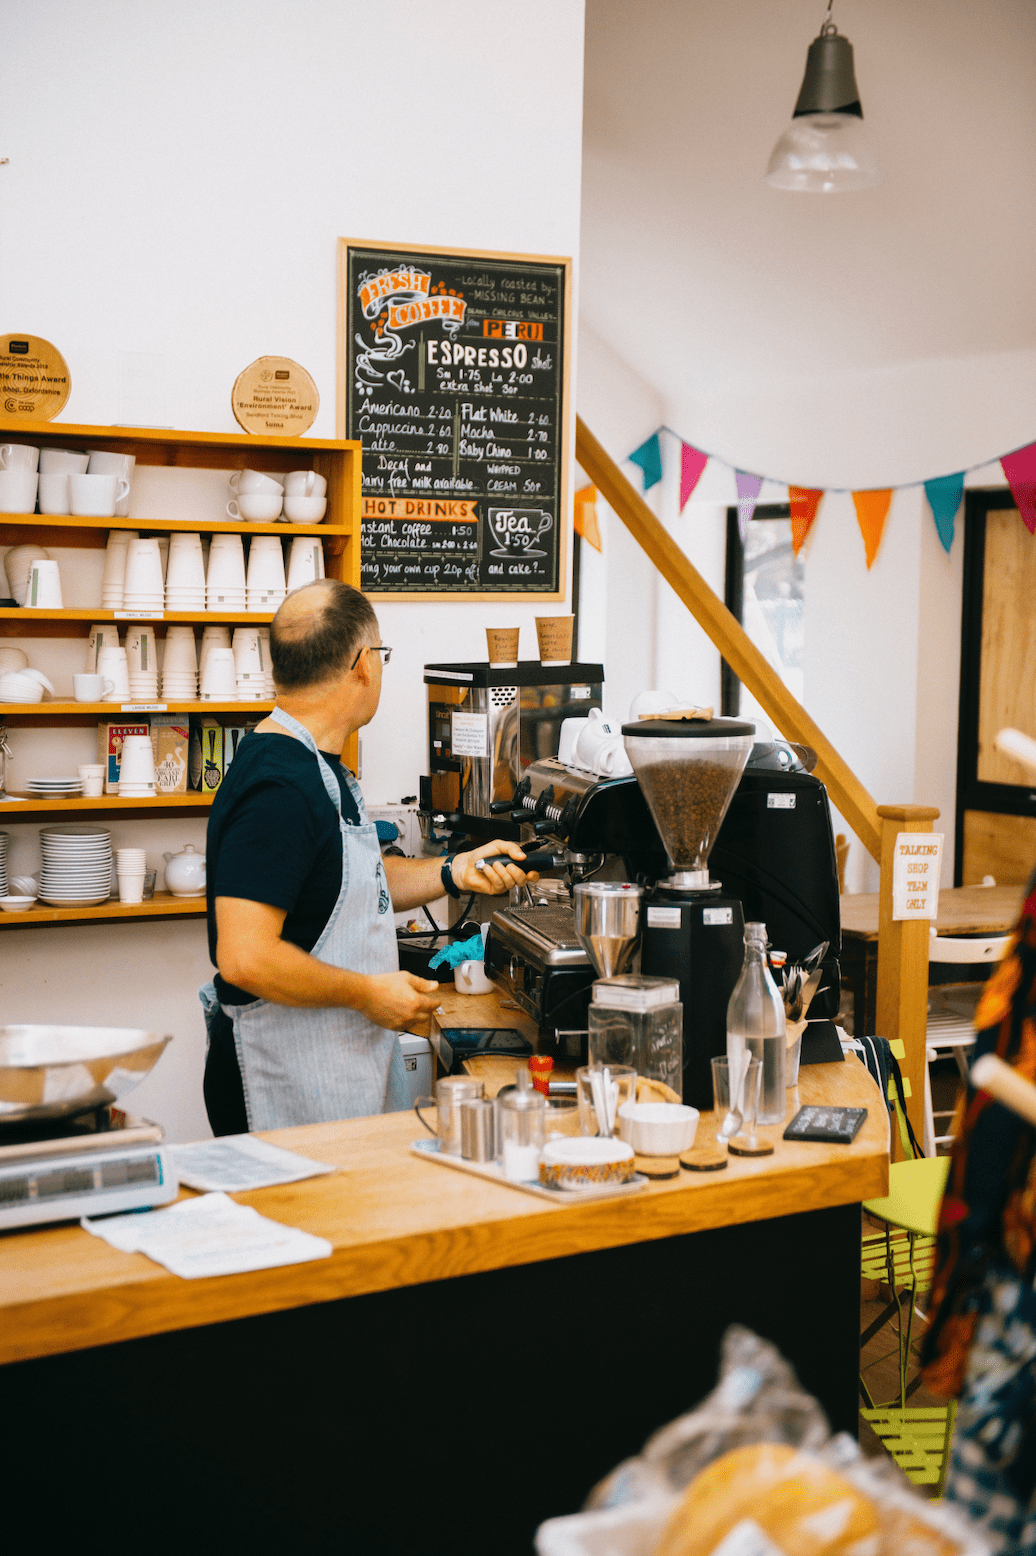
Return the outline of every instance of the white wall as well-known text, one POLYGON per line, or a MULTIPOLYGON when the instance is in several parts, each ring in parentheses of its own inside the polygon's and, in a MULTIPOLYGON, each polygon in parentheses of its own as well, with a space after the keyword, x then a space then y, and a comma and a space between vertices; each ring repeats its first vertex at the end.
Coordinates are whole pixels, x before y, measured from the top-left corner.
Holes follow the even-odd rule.
MULTIPOLYGON (((150 370, 169 425, 236 432, 229 399, 236 374, 260 354, 285 354, 301 362, 317 381, 322 403, 313 436, 335 436, 335 243, 339 236, 578 256, 583 29, 583 0, 438 0, 400 0, 385 8, 350 0, 304 0, 289 9, 275 0, 171 0, 159 7, 126 0, 42 0, 30 7, 6 7, 0 26, 6 85, 0 97, 0 182, 0 289, 9 323, 53 340, 69 363, 74 388, 61 420, 103 424, 142 415, 146 402, 126 388, 130 369, 150 370)), ((0 1000, 6 1020, 38 1018, 37 989, 47 988, 47 1009, 75 1019, 105 1019, 175 1032, 176 1042, 136 1100, 177 1139, 207 1133, 201 1102, 202 1029, 195 991, 207 965, 202 925, 6 931, 0 941, 0 1000)), ((384 640, 395 647, 381 714, 364 738, 364 788, 374 803, 416 792, 426 741, 424 661, 485 657, 484 626, 497 618, 491 606, 387 605, 379 609, 384 640)), ((149 860, 198 831, 192 823, 147 827, 149 860)), ((523 630, 522 654, 533 657, 535 605, 507 611, 523 630)), ((20 838, 18 859, 35 845, 20 838)))

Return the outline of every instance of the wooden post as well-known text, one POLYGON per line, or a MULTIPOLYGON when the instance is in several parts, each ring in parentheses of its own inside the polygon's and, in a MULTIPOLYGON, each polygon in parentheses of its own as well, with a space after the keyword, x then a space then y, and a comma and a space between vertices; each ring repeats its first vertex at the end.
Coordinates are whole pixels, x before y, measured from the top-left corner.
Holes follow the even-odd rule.
MULTIPOLYGON (((893 862, 897 835, 904 832, 930 832, 940 813, 937 808, 917 805, 879 805, 877 809, 882 828, 881 841, 878 957, 876 1004, 877 1035, 904 1042, 905 1058, 901 1063, 904 1077, 910 1080, 911 1095, 907 1100, 907 1111, 919 1142, 922 1138, 925 1082, 930 920, 900 921, 893 920, 893 862)), ((893 1156, 897 1154, 898 1140, 893 1129, 893 1156)))

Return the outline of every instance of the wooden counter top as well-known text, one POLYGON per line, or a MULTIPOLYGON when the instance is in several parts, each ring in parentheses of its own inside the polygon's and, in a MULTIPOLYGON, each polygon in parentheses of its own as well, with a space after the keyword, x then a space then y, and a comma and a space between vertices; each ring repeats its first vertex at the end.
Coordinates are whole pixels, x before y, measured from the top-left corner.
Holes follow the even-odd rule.
MULTIPOLYGON (((1017 886, 981 887, 941 888, 935 927, 938 935, 992 935, 1010 931, 1016 922, 1022 905, 1023 887, 1017 886)), ((877 893, 843 894, 840 898, 841 929, 843 937, 864 940, 876 940, 878 935, 879 897, 877 893)))
MULTIPOLYGON (((869 1116, 851 1147, 781 1142, 779 1125, 759 1132, 777 1144, 773 1157, 731 1160, 726 1170, 656 1183, 634 1198, 553 1205, 528 1194, 420 1160, 407 1147, 423 1131, 411 1112, 270 1132, 262 1137, 342 1168, 331 1177, 234 1196, 270 1217, 332 1241, 331 1258, 293 1267, 197 1281, 182 1281, 139 1254, 122 1254, 72 1224, 0 1234, 0 1362, 10 1362, 427 1282, 859 1201, 888 1191, 888 1127, 880 1095, 862 1066, 852 1057, 844 1063, 803 1068, 795 1104, 789 1094, 789 1119, 801 1101, 868 1106, 869 1116)), ((715 1132, 716 1118, 704 1114, 699 1127, 700 1142, 715 1132)))

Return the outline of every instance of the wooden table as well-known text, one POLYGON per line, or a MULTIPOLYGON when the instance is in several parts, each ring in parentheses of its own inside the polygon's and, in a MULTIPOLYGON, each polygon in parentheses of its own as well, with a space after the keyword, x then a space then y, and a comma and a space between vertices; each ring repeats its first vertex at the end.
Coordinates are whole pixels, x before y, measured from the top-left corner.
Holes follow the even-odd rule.
MULTIPOLYGON (((845 894, 840 897, 842 944, 841 963, 843 978, 853 989, 855 1030, 857 1034, 874 1034, 876 1017, 877 949, 879 910, 878 893, 863 894, 845 894)), ((1013 928, 1021 907, 1023 888, 1019 886, 983 887, 971 886, 939 890, 939 914, 934 924, 937 934, 951 936, 985 936, 1004 933, 1013 928)))
MULTIPOLYGON (((421 1130, 408 1113, 279 1131, 267 1137, 341 1168, 335 1176, 234 1197, 272 1217, 331 1240, 327 1261, 191 1283, 68 1225, 0 1235, 0 1416, 6 1481, 44 1520, 55 1550, 82 1534, 84 1510, 117 1503, 118 1523, 172 1548, 260 1548, 526 1553, 539 1520, 577 1507, 595 1480, 713 1385, 721 1334, 735 1320, 771 1338, 789 1355, 838 1428, 856 1429, 861 1199, 887 1190, 888 1117, 865 1070, 853 1059, 800 1072, 800 1099, 868 1106, 869 1118, 851 1147, 778 1143, 771 1158, 731 1160, 725 1171, 656 1183, 634 1198, 558 1205, 415 1158, 407 1147, 421 1130)), ((716 1119, 706 1114, 700 1135, 715 1134, 716 1119)))

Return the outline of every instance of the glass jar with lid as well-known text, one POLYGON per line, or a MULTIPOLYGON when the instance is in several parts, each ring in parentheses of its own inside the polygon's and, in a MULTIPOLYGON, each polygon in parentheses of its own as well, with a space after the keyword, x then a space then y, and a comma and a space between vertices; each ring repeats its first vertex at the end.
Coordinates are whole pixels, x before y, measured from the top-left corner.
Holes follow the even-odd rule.
POLYGON ((679 998, 679 982, 671 979, 641 975, 622 975, 598 980, 592 985, 592 998, 588 1013, 588 1053, 590 1065, 618 1063, 631 1064, 640 1076, 661 1082, 673 1090, 678 1101, 682 1096, 683 1057, 682 1024, 683 1008, 679 998))

